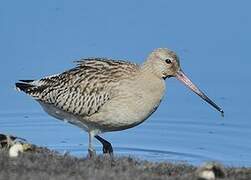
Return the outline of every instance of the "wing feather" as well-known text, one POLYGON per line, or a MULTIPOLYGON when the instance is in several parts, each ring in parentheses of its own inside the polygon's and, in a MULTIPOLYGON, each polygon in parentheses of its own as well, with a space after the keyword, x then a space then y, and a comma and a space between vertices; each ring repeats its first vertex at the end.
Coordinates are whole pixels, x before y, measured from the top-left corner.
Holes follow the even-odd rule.
POLYGON ((22 82, 16 83, 16 87, 20 90, 23 91, 36 99, 36 100, 41 101, 44 103, 52 104, 58 108, 65 111, 78 115, 84 116, 88 116, 96 112, 107 102, 112 98, 114 94, 113 90, 119 81, 128 77, 132 75, 132 73, 136 73, 139 66, 135 64, 124 61, 116 61, 108 59, 100 58, 81 59, 80 61, 76 61, 77 65, 75 68, 71 69, 60 74, 55 75, 46 77, 39 80, 22 80, 22 82))

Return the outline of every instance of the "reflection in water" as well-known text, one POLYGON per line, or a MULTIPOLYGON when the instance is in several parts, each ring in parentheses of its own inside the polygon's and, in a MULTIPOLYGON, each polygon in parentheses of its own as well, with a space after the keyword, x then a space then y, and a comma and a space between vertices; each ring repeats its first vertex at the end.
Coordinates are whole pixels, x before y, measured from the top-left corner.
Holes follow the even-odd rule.
MULTIPOLYGON (((152 161, 156 162, 158 161, 162 162, 162 161, 191 163, 196 164, 200 164, 200 163, 210 159, 209 157, 192 154, 176 152, 168 151, 153 149, 148 149, 129 147, 115 147, 114 149, 117 156, 128 156, 133 157, 139 159, 152 161)), ((46 146, 51 149, 56 150, 62 153, 69 153, 76 156, 81 157, 85 157, 87 152, 86 153, 87 146, 79 145, 71 145, 67 143, 63 145, 52 145, 46 146)), ((97 146, 97 153, 101 155, 102 155, 102 148, 101 146, 97 146)))

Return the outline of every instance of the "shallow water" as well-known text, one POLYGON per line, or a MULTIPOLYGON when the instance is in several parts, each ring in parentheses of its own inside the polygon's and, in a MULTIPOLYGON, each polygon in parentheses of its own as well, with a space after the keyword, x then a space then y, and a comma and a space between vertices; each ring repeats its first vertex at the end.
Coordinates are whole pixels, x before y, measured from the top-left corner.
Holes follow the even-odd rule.
MULTIPOLYGON (((215 160, 219 161, 227 165, 240 166, 251 166, 250 157, 251 148, 248 135, 249 126, 240 125, 236 120, 236 123, 230 124, 222 120, 210 122, 206 119, 172 118, 160 118, 155 117, 147 121, 139 127, 121 132, 107 133, 104 137, 113 143, 116 155, 129 155, 137 158, 155 161, 162 161, 185 162, 197 165, 204 161, 215 160)), ((87 151, 87 136, 85 132, 67 123, 55 120, 44 113, 1 113, 0 120, 1 124, 0 131, 5 133, 14 134, 24 138, 33 143, 53 149, 57 150, 63 153, 67 152, 80 157, 86 156, 87 151)), ((101 145, 96 142, 97 151, 101 154, 101 145)))
MULTIPOLYGON (((69 124, 55 120, 44 113, 38 104, 23 94, 15 91, 13 87, 16 80, 21 79, 32 79, 60 72, 73 66, 72 61, 80 58, 97 56, 115 58, 135 59, 140 64, 150 51, 157 47, 167 47, 175 50, 180 55, 182 67, 193 81, 225 110, 224 119, 214 110, 174 79, 167 80, 167 93, 159 108, 147 121, 135 128, 120 132, 107 133, 103 136, 114 144, 115 153, 119 155, 128 155, 143 159, 155 161, 174 161, 198 164, 206 160, 217 160, 227 165, 240 166, 251 166, 251 115, 250 104, 251 100, 250 71, 251 18, 249 1, 236 2, 232 1, 214 1, 207 2, 193 1, 185 2, 160 0, 157 4, 152 1, 126 1, 121 4, 116 1, 96 2, 75 1, 74 5, 68 1, 48 1, 35 2, 31 1, 10 3, 6 1, 0 7, 0 86, 0 133, 11 134, 22 137, 33 143, 82 157, 86 155, 87 143, 87 136, 85 132, 69 124)), ((101 146, 96 142, 97 151, 101 154, 101 146)))

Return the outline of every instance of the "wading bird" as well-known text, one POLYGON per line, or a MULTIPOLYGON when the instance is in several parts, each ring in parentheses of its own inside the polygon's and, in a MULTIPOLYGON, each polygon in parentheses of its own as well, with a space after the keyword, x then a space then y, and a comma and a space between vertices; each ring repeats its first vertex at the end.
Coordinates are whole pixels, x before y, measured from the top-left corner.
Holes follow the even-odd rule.
POLYGON ((89 144, 88 148, 89 156, 94 156, 95 152, 92 143, 94 137, 103 144, 103 153, 113 154, 113 149, 111 144, 100 136, 101 133, 113 131, 118 131, 131 128, 145 121, 158 107, 162 99, 165 92, 165 79, 174 77, 182 82, 203 99, 219 111, 223 115, 224 111, 211 100, 199 89, 191 82, 181 69, 179 59, 175 52, 165 48, 158 48, 151 53, 143 64, 140 65, 126 61, 101 58, 96 58, 82 59, 78 61, 76 67, 60 74, 45 77, 39 80, 21 80, 15 84, 17 89, 24 92, 34 98, 48 114, 58 119, 67 121, 87 131, 89 135, 89 144))

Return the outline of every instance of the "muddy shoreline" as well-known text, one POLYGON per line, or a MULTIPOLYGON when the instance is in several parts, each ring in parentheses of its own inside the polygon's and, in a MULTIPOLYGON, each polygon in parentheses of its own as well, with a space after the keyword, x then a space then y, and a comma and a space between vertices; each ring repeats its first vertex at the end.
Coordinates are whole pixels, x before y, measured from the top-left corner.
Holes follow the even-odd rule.
MULTIPOLYGON (((180 164, 164 162, 160 163, 139 160, 129 157, 115 157, 112 161, 109 157, 103 156, 98 156, 94 159, 84 158, 78 158, 67 154, 63 155, 45 148, 36 147, 31 151, 20 153, 18 157, 9 157, 8 150, 4 149, 0 149, 0 179, 23 180, 65 180, 63 179, 72 180, 88 179, 97 180, 118 179, 123 180, 136 179, 147 179, 152 180, 156 179, 163 180, 161 179, 190 180, 199 179, 198 174, 201 167, 197 167, 187 164, 180 164)), ((217 172, 214 168, 216 179, 251 179, 251 168, 242 168, 226 167, 220 166, 217 172), (223 174, 218 173, 223 170, 223 174)))

